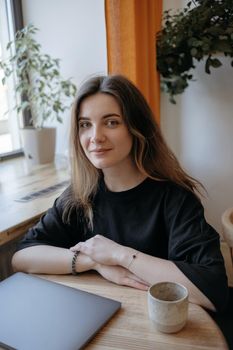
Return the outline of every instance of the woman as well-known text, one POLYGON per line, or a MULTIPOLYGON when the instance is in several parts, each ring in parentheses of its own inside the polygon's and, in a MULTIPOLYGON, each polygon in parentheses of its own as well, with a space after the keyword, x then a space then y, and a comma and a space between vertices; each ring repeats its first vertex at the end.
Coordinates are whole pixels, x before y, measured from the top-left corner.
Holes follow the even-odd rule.
POLYGON ((105 278, 115 283, 145 290, 152 284, 163 280, 176 281, 186 286, 190 294, 190 301, 212 310, 222 309, 227 299, 227 280, 222 256, 220 252, 219 236, 205 220, 202 205, 196 193, 200 184, 184 172, 174 155, 167 147, 152 113, 144 98, 137 88, 123 76, 93 77, 83 85, 74 104, 71 128, 71 185, 55 202, 53 207, 45 214, 37 225, 30 230, 22 241, 12 260, 15 271, 24 271, 29 273, 74 274, 92 269, 97 271, 105 278))

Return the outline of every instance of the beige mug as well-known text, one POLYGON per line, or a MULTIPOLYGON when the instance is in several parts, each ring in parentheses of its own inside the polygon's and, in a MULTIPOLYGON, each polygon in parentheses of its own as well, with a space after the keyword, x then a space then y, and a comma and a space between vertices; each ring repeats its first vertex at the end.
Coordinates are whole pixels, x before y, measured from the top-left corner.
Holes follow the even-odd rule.
POLYGON ((160 282, 151 286, 148 291, 148 309, 149 317, 153 322, 155 326, 159 331, 167 333, 174 333, 180 331, 185 325, 187 320, 188 314, 188 291, 186 287, 178 283, 170 282, 160 282))

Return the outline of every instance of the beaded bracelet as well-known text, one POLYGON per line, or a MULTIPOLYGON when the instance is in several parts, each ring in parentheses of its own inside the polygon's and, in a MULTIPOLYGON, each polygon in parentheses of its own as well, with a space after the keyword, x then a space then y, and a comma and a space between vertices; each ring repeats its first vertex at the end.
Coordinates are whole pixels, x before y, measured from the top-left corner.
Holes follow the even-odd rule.
POLYGON ((80 252, 78 251, 76 251, 73 256, 72 261, 72 266, 71 264, 72 270, 71 269, 72 275, 77 275, 76 268, 76 261, 78 256, 80 252))

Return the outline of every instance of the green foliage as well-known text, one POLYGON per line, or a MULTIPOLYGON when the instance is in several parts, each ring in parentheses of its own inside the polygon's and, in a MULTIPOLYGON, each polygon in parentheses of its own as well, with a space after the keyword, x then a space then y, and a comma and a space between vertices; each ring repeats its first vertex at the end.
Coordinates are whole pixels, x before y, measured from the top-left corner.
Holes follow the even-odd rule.
POLYGON ((15 107, 18 113, 29 108, 31 113, 33 126, 41 129, 46 121, 55 119, 59 122, 62 122, 62 116, 65 110, 69 108, 76 92, 76 86, 72 83, 70 79, 63 80, 60 71, 59 60, 51 58, 50 56, 41 52, 41 47, 34 38, 34 36, 38 30, 33 24, 28 26, 17 32, 13 41, 8 43, 7 48, 9 55, 7 59, 0 61, 0 66, 3 70, 4 76, 1 83, 5 84, 8 78, 16 75, 16 91, 21 97, 15 107))
MULTIPOLYGON (((212 55, 217 52, 222 52, 226 56, 233 57, 233 0, 198 0, 196 1, 189 1, 184 9, 172 14, 170 10, 164 12, 163 18, 164 24, 161 31, 157 33, 157 68, 161 75, 161 89, 169 94, 171 103, 175 103, 174 95, 181 94, 188 86, 193 77, 189 70, 195 67, 195 61, 205 60, 205 73, 210 74, 212 68, 219 68, 222 64, 218 58, 213 58, 212 55)), ((233 60, 231 64, 233 67, 233 60)))

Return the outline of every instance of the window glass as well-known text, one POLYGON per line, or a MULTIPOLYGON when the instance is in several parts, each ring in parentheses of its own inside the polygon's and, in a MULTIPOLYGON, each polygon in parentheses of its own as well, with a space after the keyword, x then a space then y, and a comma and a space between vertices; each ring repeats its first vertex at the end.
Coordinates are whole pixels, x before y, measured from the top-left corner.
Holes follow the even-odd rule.
MULTIPOLYGON (((13 108, 15 104, 16 95, 15 90, 14 78, 8 79, 6 86, 2 84, 3 73, 0 68, 0 156, 20 149, 21 147, 20 143, 19 126, 19 117, 16 112, 13 108)), ((13 21, 11 7, 9 0, 0 0, 0 57, 4 59, 7 57, 6 44, 14 37, 13 30, 13 21)))

